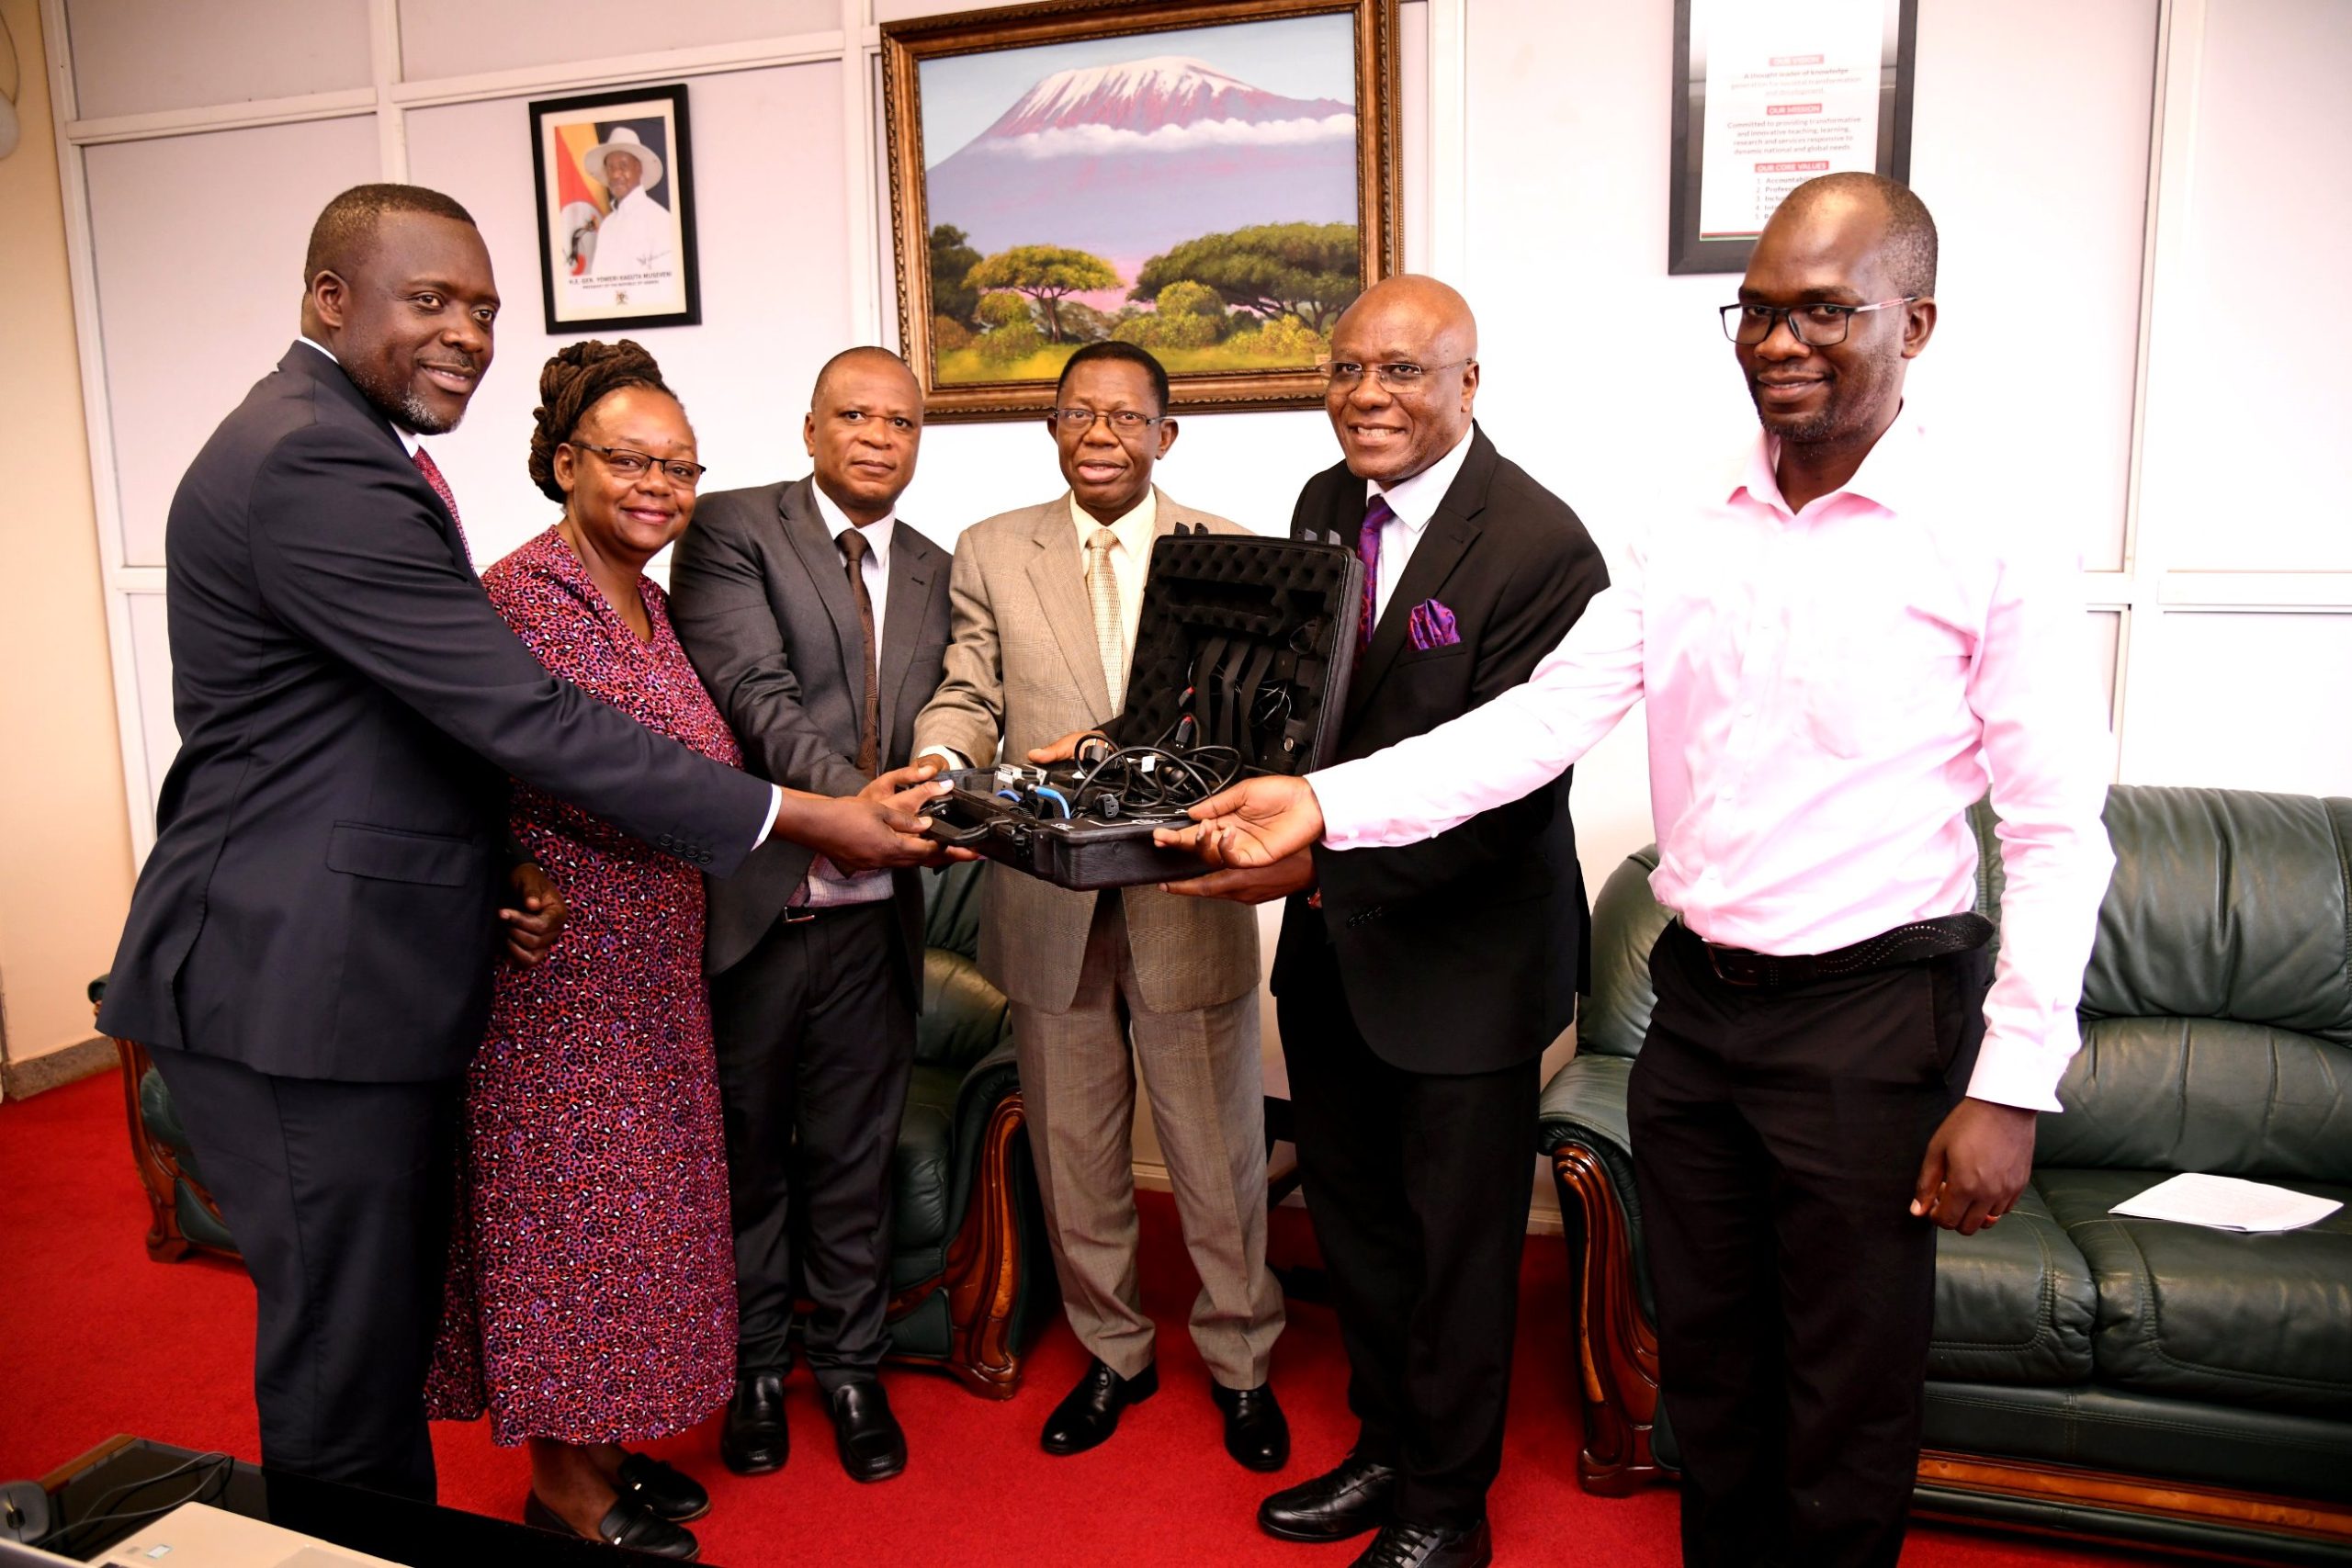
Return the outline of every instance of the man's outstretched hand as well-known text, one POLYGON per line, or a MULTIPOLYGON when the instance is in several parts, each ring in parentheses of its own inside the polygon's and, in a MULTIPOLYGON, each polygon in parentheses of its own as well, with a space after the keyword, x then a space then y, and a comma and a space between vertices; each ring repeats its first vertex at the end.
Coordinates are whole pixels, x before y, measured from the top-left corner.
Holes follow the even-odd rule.
POLYGON ((2037 1118, 2032 1111, 1967 1098, 1951 1111, 1932 1137, 1917 1181, 1911 1213, 1965 1235, 2006 1215, 2022 1192, 2030 1176, 2037 1118))
POLYGON ((844 873, 944 863, 972 857, 971 852, 951 849, 923 836, 929 823, 927 806, 952 786, 933 777, 941 769, 938 758, 931 757, 877 776, 854 795, 833 798, 786 791, 786 815, 780 817, 775 831, 819 852, 844 873))
POLYGON ((1268 774, 1250 779, 1218 793, 1188 809, 1194 825, 1182 829, 1159 829, 1153 835, 1157 845, 1192 850, 1213 867, 1248 869, 1269 867, 1307 849, 1320 838, 1325 824, 1313 790, 1303 778, 1268 774))
POLYGON ((1070 760, 1075 756, 1080 744, 1090 739, 1100 740, 1106 750, 1113 744, 1099 729, 1082 729, 1069 732, 1043 746, 1029 750, 1025 756, 1031 764, 1041 766, 1070 760))
POLYGON ((1159 885, 1161 891, 1185 897, 1225 899, 1252 906, 1310 890, 1316 886, 1317 875, 1311 853, 1299 852, 1266 867, 1251 869, 1225 868, 1202 875, 1159 885))

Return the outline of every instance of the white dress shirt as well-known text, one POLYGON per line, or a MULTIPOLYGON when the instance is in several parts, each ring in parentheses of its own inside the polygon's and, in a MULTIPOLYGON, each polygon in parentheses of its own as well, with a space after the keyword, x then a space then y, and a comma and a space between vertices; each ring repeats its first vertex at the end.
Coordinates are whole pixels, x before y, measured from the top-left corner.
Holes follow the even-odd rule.
MULTIPOLYGON (((860 568, 871 604, 876 632, 877 666, 887 613, 888 557, 895 532, 895 509, 873 524, 855 525, 819 485, 810 485, 818 512, 837 551, 842 535, 855 526, 869 545, 860 568)), ((892 876, 887 869, 850 874, 842 872, 821 854, 812 859, 805 884, 807 907, 819 908, 875 902, 892 897, 892 876)), ((842 575, 846 580, 846 555, 841 560, 842 575)), ((878 668, 865 677, 878 680, 878 668)))
MULTIPOLYGON (((1474 433, 1467 431, 1452 448, 1421 472, 1385 486, 1377 480, 1365 481, 1366 505, 1374 495, 1385 495, 1395 516, 1380 529, 1375 583, 1375 625, 1385 615, 1395 590, 1421 536, 1465 461, 1474 433)), ((1350 538, 1341 542, 1355 547, 1360 540, 1350 538)))
POLYGON ((1414 842, 1531 792, 1579 759, 1638 700, 1647 697, 1650 795, 1661 857, 1652 891, 1703 940, 1784 956, 1832 951, 1911 921, 1970 909, 1977 856, 1964 812, 1990 786, 2007 874, 2000 947, 1971 1096, 2031 1110, 2058 1111, 2055 1088, 2079 1043, 2075 1009, 2113 856, 2100 818, 2106 786, 2102 726, 2076 565, 2053 542, 2068 530, 1937 451, 1907 406, 1846 486, 1792 514, 1776 484, 1776 445, 1760 437, 1728 495, 1654 533, 1526 682, 1456 720, 1370 757, 1310 775, 1333 849, 1414 842))

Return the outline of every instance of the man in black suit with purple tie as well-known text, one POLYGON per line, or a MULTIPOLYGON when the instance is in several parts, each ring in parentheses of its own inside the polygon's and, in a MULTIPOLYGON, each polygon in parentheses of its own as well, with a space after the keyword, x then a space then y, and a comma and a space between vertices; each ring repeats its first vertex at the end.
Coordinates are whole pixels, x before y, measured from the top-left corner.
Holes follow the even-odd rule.
MULTIPOLYGON (((1361 1432, 1352 1451, 1334 1470, 1265 1499, 1260 1526, 1282 1539, 1326 1542, 1379 1530, 1357 1564, 1383 1568, 1480 1568, 1492 1555, 1484 1499, 1499 1466, 1521 1252, 1531 1190, 1540 1055, 1570 1021, 1586 967, 1586 907, 1563 777, 1555 784, 1403 850, 1310 851, 1262 870, 1226 871, 1169 886, 1173 892, 1287 903, 1272 977, 1308 1208, 1334 1288, 1361 1432)), ((1326 405, 1345 459, 1307 481, 1295 511, 1293 531, 1354 544, 1366 563, 1365 617, 1334 761, 1351 760, 1438 726, 1524 680, 1608 581, 1600 555, 1574 512, 1498 451, 1471 417, 1479 379, 1476 323, 1463 297, 1436 279, 1405 275, 1368 289, 1336 323, 1326 405)))
POLYGON ((553 895, 532 868, 512 868, 503 828, 510 774, 565 797, 660 849, 723 876, 773 829, 852 865, 913 864, 933 853, 901 799, 793 795, 660 738, 547 672, 492 609, 474 573, 449 489, 421 441, 456 426, 491 359, 498 301, 487 248, 463 208, 431 190, 383 184, 347 190, 323 209, 310 239, 300 341, 206 443, 174 496, 166 538, 175 712, 182 744, 159 798, 157 839, 137 885, 99 1022, 151 1049, 258 1290, 255 1388, 266 1465, 428 1499, 435 1484, 421 1393, 438 1314, 460 1076, 482 1032, 503 918, 524 962, 547 940, 553 895))

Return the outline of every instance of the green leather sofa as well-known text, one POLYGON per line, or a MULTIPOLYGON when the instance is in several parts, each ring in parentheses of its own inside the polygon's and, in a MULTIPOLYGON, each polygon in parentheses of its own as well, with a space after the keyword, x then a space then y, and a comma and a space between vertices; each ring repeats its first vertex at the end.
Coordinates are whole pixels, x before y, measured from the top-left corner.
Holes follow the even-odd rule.
MULTIPOLYGON (((1920 1512, 2286 1562, 2352 1562, 2352 799, 2117 786, 2104 814, 2119 863, 2103 907, 2081 1003, 2085 1043, 2059 1091, 2066 1112, 2040 1120, 2032 1185, 2000 1227, 1939 1237, 1935 1325, 1917 1500, 1920 1512), (2242 1176, 2346 1201, 2348 1207, 2304 1231, 2256 1236, 2110 1215, 2110 1206, 2181 1170, 2242 1176)), ((1579 1052, 1544 1088, 1539 1136, 1558 1183, 1572 1262, 1586 1438, 1578 1471, 1585 1490, 1614 1495, 1674 1473, 1676 1450, 1657 1396, 1658 1368, 1625 1110, 1627 1083, 1653 1004, 1646 957, 1668 917, 1648 893, 1655 849, 1629 857, 1595 906, 1593 994, 1579 1023, 1579 1052)), ((1996 917, 2001 872, 1989 811, 1977 807, 1979 909, 1996 917)))
MULTIPOLYGON (((1055 1281, 1025 1132, 1005 999, 977 970, 979 861, 928 874, 924 1009, 918 1021, 916 1060, 895 1156, 890 1326, 893 1359, 943 1366, 981 1394, 1008 1399, 1018 1389, 1023 1348, 1057 1304, 1055 1281)), ((170 1093, 139 1044, 119 1041, 132 1152, 152 1211, 147 1249, 156 1260, 175 1260, 195 1247, 233 1256, 235 1244, 204 1185, 200 1165, 173 1110, 170 1093)), ((104 993, 102 978, 90 987, 94 1005, 104 993)))

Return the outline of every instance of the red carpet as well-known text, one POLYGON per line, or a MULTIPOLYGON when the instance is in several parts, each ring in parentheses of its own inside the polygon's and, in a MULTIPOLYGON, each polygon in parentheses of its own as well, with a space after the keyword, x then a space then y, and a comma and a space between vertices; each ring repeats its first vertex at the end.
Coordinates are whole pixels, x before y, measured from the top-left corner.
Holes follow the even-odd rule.
MULTIPOLYGON (((716 1421, 655 1449, 709 1484, 716 1508, 695 1526, 708 1560, 740 1568, 777 1562, 1221 1565, 1343 1568, 1352 1551, 1276 1543, 1255 1530, 1251 1514, 1261 1495, 1336 1461, 1353 1435, 1343 1400, 1344 1360, 1329 1310, 1294 1303, 1273 1373, 1295 1438, 1292 1465, 1273 1481, 1243 1472, 1224 1455, 1204 1371, 1182 1323, 1196 1288, 1165 1195, 1146 1194, 1144 1292, 1160 1330, 1161 1394, 1128 1414, 1111 1444, 1077 1459, 1053 1460, 1035 1444, 1043 1417, 1084 1366, 1082 1354, 1058 1320, 1035 1345, 1021 1395, 1002 1404, 978 1399, 942 1374, 903 1369, 885 1373, 913 1455, 905 1476, 876 1486, 849 1482, 833 1459, 827 1427, 805 1372, 793 1384, 796 1455, 778 1475, 735 1479, 718 1462, 716 1421)), ((257 1458, 250 1388, 252 1289, 233 1263, 200 1258, 160 1266, 143 1254, 146 1211, 129 1156, 119 1082, 112 1073, 0 1109, 0 1480, 38 1475, 118 1431, 257 1458)), ((1541 1236, 1529 1240, 1506 1465, 1490 1501, 1499 1563, 1573 1562, 1634 1568, 1676 1563, 1674 1495, 1664 1489, 1617 1501, 1585 1495, 1573 1481, 1579 1432, 1561 1243, 1541 1236)), ((437 1428, 444 1503, 517 1518, 527 1472, 520 1451, 497 1450, 476 1425, 437 1428)), ((1953 1528, 1917 1527, 1904 1561, 1915 1568, 2116 1563, 2120 1555, 1953 1528)), ((1309 1247, 1303 1213, 1279 1211, 1274 1245, 1279 1261, 1301 1259, 1309 1247)))

